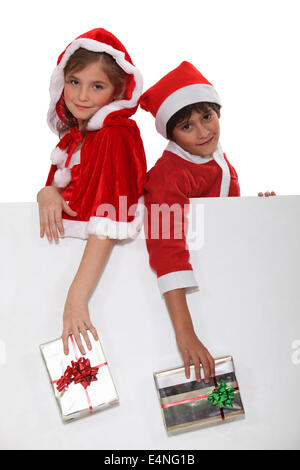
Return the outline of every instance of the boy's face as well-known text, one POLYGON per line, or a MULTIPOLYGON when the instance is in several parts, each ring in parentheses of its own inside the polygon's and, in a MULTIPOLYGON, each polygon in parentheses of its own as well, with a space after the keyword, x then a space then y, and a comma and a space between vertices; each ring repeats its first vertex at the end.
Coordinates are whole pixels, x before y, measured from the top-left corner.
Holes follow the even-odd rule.
POLYGON ((194 110, 191 115, 190 118, 177 124, 173 130, 173 140, 186 151, 194 155, 198 155, 202 157, 208 156, 213 154, 217 148, 220 134, 219 117, 217 113, 211 109, 209 111, 203 112, 198 112, 194 110))

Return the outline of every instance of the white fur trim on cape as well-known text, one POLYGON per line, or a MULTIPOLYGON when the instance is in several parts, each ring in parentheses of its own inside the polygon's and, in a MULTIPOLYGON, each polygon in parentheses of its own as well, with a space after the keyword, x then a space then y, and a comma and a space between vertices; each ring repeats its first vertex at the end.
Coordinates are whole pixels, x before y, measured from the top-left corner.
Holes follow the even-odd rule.
POLYGON ((165 137, 167 137, 166 132, 166 126, 169 119, 179 110, 188 105, 199 102, 209 102, 221 105, 220 99, 214 87, 207 84, 193 84, 180 88, 167 97, 160 106, 156 114, 155 124, 158 132, 165 137))
POLYGON ((114 221, 105 217, 91 217, 89 222, 66 219, 62 219, 64 230, 64 237, 71 237, 83 239, 88 239, 88 235, 94 234, 99 236, 122 240, 137 237, 141 230, 143 225, 144 213, 144 197, 142 196, 138 201, 135 217, 133 221, 128 223, 114 221))
POLYGON ((180 157, 185 160, 189 161, 196 164, 204 164, 214 159, 217 164, 221 167, 222 171, 222 178, 220 190, 220 197, 228 197, 231 179, 230 172, 228 165, 225 159, 223 151, 219 142, 216 150, 212 156, 204 157, 199 156, 191 154, 183 149, 177 144, 174 142, 170 141, 165 150, 169 151, 180 157))
POLYGON ((64 165, 65 161, 66 161, 67 155, 66 151, 63 150, 58 147, 56 147, 52 150, 50 158, 53 164, 58 166, 63 165, 64 165))
POLYGON ((81 47, 94 52, 105 52, 111 55, 116 61, 119 66, 128 74, 133 74, 136 85, 134 89, 130 100, 121 100, 115 101, 101 108, 88 122, 87 130, 93 131, 102 128, 104 119, 111 113, 115 111, 127 108, 132 108, 136 106, 141 95, 143 86, 143 80, 140 71, 133 65, 125 59, 125 53, 114 48, 104 43, 88 38, 80 38, 73 41, 66 50, 64 55, 52 74, 50 84, 50 104, 47 117, 47 121, 50 128, 54 133, 58 134, 56 125, 59 120, 56 111, 56 105, 60 97, 64 87, 64 68, 69 58, 77 49, 81 47))

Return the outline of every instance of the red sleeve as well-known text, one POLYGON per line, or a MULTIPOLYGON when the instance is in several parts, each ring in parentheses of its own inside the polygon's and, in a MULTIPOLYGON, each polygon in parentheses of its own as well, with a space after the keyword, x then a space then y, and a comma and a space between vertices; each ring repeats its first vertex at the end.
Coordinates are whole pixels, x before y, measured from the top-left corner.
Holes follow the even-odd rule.
POLYGON ((149 255, 149 263, 152 268, 156 272, 158 277, 178 271, 183 271, 192 270, 192 266, 189 262, 189 251, 186 244, 185 233, 185 229, 187 229, 187 214, 189 206, 187 183, 183 175, 175 171, 170 172, 165 168, 154 168, 149 173, 144 195, 147 212, 147 219, 145 222, 145 230, 147 247, 149 255))

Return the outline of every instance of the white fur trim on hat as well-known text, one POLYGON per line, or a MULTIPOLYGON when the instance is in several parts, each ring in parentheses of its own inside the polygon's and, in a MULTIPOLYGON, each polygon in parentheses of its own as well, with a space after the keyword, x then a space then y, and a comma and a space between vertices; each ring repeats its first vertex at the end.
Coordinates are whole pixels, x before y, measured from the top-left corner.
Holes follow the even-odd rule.
POLYGON ((220 99, 214 87, 207 84, 192 84, 179 89, 174 92, 165 99, 157 111, 155 122, 157 131, 166 138, 166 126, 169 119, 179 110, 188 105, 199 102, 209 102, 221 105, 220 99))
POLYGON ((101 43, 97 40, 86 38, 80 38, 73 41, 66 50, 64 55, 52 74, 50 84, 50 104, 47 119, 48 124, 50 128, 54 133, 58 134, 56 127, 58 121, 58 117, 56 111, 56 105, 60 98, 64 87, 64 68, 69 58, 75 51, 81 47, 88 50, 96 52, 105 52, 111 55, 116 61, 119 66, 128 74, 133 74, 136 85, 134 89, 130 100, 118 100, 112 102, 98 110, 88 123, 87 130, 93 131, 102 128, 104 119, 111 113, 118 110, 135 107, 142 92, 143 82, 142 76, 139 70, 133 65, 125 59, 125 53, 112 47, 105 43, 101 43))

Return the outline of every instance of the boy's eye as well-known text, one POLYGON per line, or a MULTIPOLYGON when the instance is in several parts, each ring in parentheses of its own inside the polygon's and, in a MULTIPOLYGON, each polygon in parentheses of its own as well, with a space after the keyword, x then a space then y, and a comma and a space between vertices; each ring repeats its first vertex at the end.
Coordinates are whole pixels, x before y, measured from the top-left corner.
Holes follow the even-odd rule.
POLYGON ((211 119, 212 115, 211 113, 207 113, 203 115, 203 120, 205 120, 206 121, 211 119))
POLYGON ((189 130, 191 128, 191 124, 187 123, 183 125, 182 128, 184 130, 189 130))
POLYGON ((100 90, 104 88, 102 87, 104 86, 98 84, 94 85, 94 87, 95 90, 100 90))
POLYGON ((75 86, 79 84, 80 83, 76 80, 72 79, 71 81, 70 79, 70 83, 75 86))

